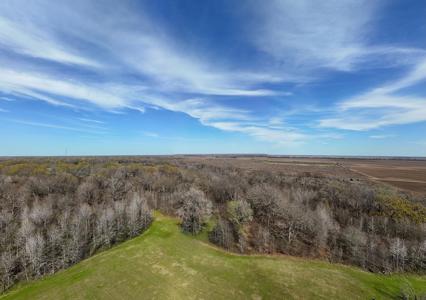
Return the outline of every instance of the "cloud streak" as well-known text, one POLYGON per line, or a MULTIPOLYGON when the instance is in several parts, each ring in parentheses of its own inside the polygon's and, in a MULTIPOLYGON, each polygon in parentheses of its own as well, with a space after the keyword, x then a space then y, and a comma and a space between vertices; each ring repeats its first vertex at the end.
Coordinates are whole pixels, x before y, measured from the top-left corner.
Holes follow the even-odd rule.
POLYGON ((395 135, 391 135, 384 134, 380 135, 372 135, 368 137, 371 139, 386 139, 395 137, 395 135))
POLYGON ((322 127, 332 127, 342 129, 360 131, 368 130, 391 125, 400 125, 426 121, 426 96, 414 96, 407 94, 401 92, 405 89, 426 81, 426 57, 418 62, 416 66, 402 78, 396 81, 380 86, 360 95, 338 103, 338 115, 344 115, 333 118, 321 119, 319 125, 322 127))
POLYGON ((373 65, 408 64, 407 56, 418 56, 424 54, 423 50, 385 45, 374 45, 369 39, 372 33, 372 24, 377 13, 383 5, 383 1, 355 0, 333 1, 323 1, 301 0, 297 1, 285 0, 273 0, 265 2, 252 1, 251 9, 254 20, 250 33, 253 37, 252 41, 258 48, 276 59, 286 66, 288 71, 295 73, 317 72, 323 68, 344 71, 351 71, 373 65))
POLYGON ((87 129, 85 128, 80 128, 74 127, 55 124, 50 123, 38 122, 30 121, 26 120, 12 119, 3 119, 6 121, 24 125, 40 127, 55 129, 71 131, 86 133, 89 133, 99 135, 105 134, 105 131, 87 129))
POLYGON ((85 57, 74 54, 70 51, 62 46, 44 31, 38 29, 30 24, 27 26, 0 16, 0 45, 16 53, 42 59, 49 60, 65 64, 73 64, 91 67, 95 67, 100 66, 95 62, 85 57))
POLYGON ((4 68, 0 74, 0 89, 4 92, 26 96, 44 101, 50 104, 75 107, 72 103, 68 103, 63 100, 57 100, 51 96, 45 94, 55 95, 60 99, 68 98, 80 101, 85 101, 106 109, 125 107, 129 104, 127 100, 121 97, 116 95, 116 91, 110 90, 106 87, 98 86, 95 84, 88 85, 77 81, 65 80, 61 80, 47 76, 45 74, 26 72, 19 72, 4 68))

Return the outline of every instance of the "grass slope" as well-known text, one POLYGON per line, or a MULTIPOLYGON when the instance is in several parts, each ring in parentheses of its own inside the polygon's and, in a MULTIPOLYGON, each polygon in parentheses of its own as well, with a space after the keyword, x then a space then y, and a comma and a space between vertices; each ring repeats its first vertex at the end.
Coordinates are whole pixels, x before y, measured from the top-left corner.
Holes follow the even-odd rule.
POLYGON ((412 289, 419 293, 426 293, 426 277, 412 276, 386 276, 368 273, 355 268, 318 261, 290 257, 266 256, 246 256, 231 254, 211 246, 204 242, 180 233, 176 220, 157 214, 156 220, 147 232, 140 236, 90 258, 68 269, 41 280, 20 285, 1 297, 0 300, 13 299, 138 299, 142 298, 173 299, 257 299, 265 298, 296 299, 369 299, 373 298, 380 299, 392 298, 399 294, 401 289, 412 289))

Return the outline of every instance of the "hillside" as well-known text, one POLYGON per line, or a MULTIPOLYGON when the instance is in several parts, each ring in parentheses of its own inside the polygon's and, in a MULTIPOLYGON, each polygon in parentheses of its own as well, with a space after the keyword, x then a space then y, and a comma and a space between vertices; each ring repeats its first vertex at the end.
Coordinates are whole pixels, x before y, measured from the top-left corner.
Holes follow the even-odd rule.
POLYGON ((203 241, 181 233, 176 220, 162 215, 157 215, 151 227, 140 236, 85 260, 74 266, 42 280, 20 285, 1 297, 2 300, 11 299, 120 299, 151 298, 168 299, 225 299, 229 298, 240 299, 282 298, 291 299, 357 299, 381 299, 392 298, 404 291, 414 291, 418 294, 426 294, 426 277, 397 275, 387 276, 368 273, 357 268, 317 261, 283 256, 244 256, 227 253, 208 244, 203 241))

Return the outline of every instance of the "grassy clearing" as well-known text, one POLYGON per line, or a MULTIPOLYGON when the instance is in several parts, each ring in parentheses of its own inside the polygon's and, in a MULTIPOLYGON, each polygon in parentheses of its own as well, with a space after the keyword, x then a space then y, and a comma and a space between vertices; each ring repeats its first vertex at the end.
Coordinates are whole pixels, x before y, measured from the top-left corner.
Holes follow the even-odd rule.
POLYGON ((199 239, 195 239, 180 232, 175 219, 157 214, 156 220, 147 232, 138 237, 83 261, 73 267, 39 281, 23 284, 4 295, 0 299, 132 299, 139 298, 176 299, 259 299, 265 298, 296 299, 382 299, 393 298, 403 290, 413 290, 420 295, 426 293, 426 277, 397 275, 387 276, 368 273, 355 268, 318 261, 287 257, 255 256, 244 256, 231 254, 211 246, 199 239))

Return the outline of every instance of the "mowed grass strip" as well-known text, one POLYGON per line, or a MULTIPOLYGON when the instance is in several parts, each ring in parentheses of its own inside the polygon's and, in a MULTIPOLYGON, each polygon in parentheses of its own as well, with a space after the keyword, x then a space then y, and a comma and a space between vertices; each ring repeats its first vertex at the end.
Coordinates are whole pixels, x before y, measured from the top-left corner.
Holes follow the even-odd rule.
POLYGON ((83 261, 77 265, 41 280, 19 285, 0 298, 4 300, 9 299, 347 299, 380 299, 395 298, 403 290, 412 290, 419 294, 426 294, 426 277, 411 275, 398 275, 388 276, 369 273, 356 268, 319 261, 282 256, 246 256, 233 254, 214 247, 200 240, 181 233, 176 219, 157 214, 156 219, 150 228, 140 236, 83 261))

